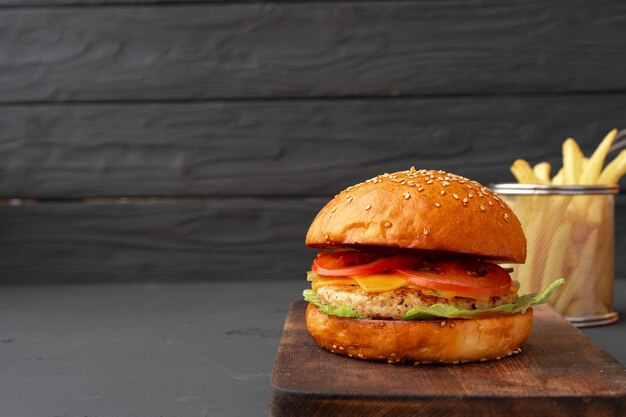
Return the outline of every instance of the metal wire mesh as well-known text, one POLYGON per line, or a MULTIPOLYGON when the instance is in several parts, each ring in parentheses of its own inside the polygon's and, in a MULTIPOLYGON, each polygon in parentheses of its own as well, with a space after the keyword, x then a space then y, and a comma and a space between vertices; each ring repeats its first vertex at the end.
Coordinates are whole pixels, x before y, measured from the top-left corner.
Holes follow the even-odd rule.
POLYGON ((498 189, 499 195, 508 203, 519 218, 527 238, 528 252, 526 264, 514 266, 513 278, 521 283, 521 293, 537 292, 556 279, 562 277, 567 280, 566 284, 558 290, 551 302, 555 308, 574 323, 581 326, 607 323, 617 320, 617 314, 613 310, 614 250, 614 194, 591 194, 565 195, 559 194, 525 195, 507 194, 498 189))

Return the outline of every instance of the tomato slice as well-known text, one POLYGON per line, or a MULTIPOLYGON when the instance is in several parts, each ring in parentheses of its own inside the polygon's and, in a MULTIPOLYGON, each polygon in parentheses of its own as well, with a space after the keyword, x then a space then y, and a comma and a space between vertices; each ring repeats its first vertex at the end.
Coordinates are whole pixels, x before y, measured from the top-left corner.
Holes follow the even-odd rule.
POLYGON ((419 270, 407 269, 399 269, 398 272, 406 276, 409 282, 415 285, 439 291, 448 291, 472 298, 479 297, 505 296, 510 290, 511 278, 507 271, 493 263, 481 261, 434 261, 421 265, 419 270))
POLYGON ((414 257, 398 255, 385 257, 379 254, 375 254, 366 252, 346 251, 347 252, 329 253, 320 253, 313 262, 312 266, 312 270, 320 275, 329 276, 338 276, 367 275, 390 270, 412 268, 420 261, 414 257))

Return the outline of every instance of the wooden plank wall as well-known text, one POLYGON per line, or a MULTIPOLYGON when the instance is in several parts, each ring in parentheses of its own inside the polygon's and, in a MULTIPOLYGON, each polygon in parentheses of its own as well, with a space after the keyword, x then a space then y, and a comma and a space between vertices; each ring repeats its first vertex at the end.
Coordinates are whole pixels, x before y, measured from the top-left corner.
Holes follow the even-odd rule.
MULTIPOLYGON (((342 188, 381 172, 417 167, 446 169, 487 183, 512 180, 507 167, 518 157, 560 165, 560 145, 569 135, 578 139, 585 152, 591 152, 608 129, 626 126, 626 3, 619 1, 365 1, 315 2, 100 0, 0 0, 0 219, 0 282, 41 283, 65 282, 301 279, 314 253, 302 245, 308 225, 324 202, 342 188)), ((626 252, 626 198, 617 198, 617 277, 626 278, 626 263, 619 254, 626 252)))

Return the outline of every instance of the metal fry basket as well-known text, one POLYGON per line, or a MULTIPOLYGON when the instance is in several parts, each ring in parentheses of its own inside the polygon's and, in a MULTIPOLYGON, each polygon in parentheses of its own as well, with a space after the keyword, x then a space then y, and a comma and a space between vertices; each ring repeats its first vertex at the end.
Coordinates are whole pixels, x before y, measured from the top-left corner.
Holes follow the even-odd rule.
POLYGON ((596 326, 616 322, 619 317, 613 306, 614 262, 614 195, 619 192, 619 187, 599 185, 585 186, 556 186, 512 183, 492 185, 492 189, 509 205, 519 218, 527 238, 528 252, 526 263, 522 265, 514 265, 513 279, 521 282, 521 293, 537 292, 554 280, 562 277, 566 279, 566 284, 558 290, 552 301, 552 305, 573 324, 578 327, 596 326))

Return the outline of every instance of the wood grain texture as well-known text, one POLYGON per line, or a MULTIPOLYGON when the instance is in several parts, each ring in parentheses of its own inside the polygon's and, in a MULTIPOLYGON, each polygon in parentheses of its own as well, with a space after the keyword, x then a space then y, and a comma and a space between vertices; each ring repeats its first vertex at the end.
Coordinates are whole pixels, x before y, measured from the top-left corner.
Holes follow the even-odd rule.
MULTIPOLYGON (((21 206, 0 206, 0 283, 16 282, 23 283, 146 281, 247 281, 268 279, 303 280, 315 252, 304 245, 305 232, 320 208, 326 203, 326 199, 239 199, 181 200, 111 204, 51 203, 21 206)), ((626 279, 626 260, 619 253, 626 253, 626 198, 618 198, 616 249, 616 279, 626 279)))
POLYGON ((544 160, 552 162, 556 171, 561 165, 561 144, 568 136, 576 137, 586 153, 591 153, 609 128, 623 126, 626 94, 553 97, 514 97, 258 101, 198 103, 98 104, 4 106, 0 115, 0 198, 29 197, 60 199, 105 196, 310 196, 329 196, 348 186, 381 173, 407 169, 411 166, 448 170, 487 183, 513 180, 509 168, 514 158, 523 157, 534 163, 544 160))
POLYGON ((6 59, 0 60, 0 102, 95 100, 99 101, 266 97, 315 97, 530 93, 585 91, 626 91, 626 60, 622 51, 626 48, 626 4, 617 0, 598 3, 587 1, 516 1, 503 4, 496 0, 470 2, 456 1, 309 3, 275 3, 131 6, 14 8, 0 10, 0 50, 6 59))
MULTIPOLYGON (((236 4, 259 3, 316 3, 331 2, 335 0, 233 0, 138 0, 0 0, 0 7, 13 7, 17 8, 22 7, 77 7, 118 6, 127 6, 134 7, 140 5, 159 6, 166 6, 174 4, 177 6, 182 6, 208 4, 236 4)), ((342 0, 342 2, 361 2, 364 0, 342 0)), ((412 0, 395 0, 398 1, 414 1, 412 0)))
POLYGON ((272 398, 270 404, 270 415, 274 417, 296 415, 319 416, 335 415, 350 416, 426 416, 435 415, 458 416, 491 416, 498 415, 517 416, 540 415, 563 416, 612 416, 623 415, 626 405, 626 370, 581 332, 570 325, 548 306, 536 306, 533 333, 524 346, 521 354, 495 362, 432 366, 394 365, 358 360, 332 354, 318 347, 308 333, 304 319, 305 302, 301 301, 293 304, 287 317, 272 377, 272 398))
POLYGON ((179 201, 141 204, 104 204, 54 203, 20 207, 0 206, 0 278, 0 282, 39 283, 72 282, 157 281, 244 281, 270 279, 288 280, 297 279, 304 280, 306 271, 315 253, 304 245, 305 230, 323 203, 317 200, 307 201, 292 200, 264 201, 242 199, 238 200, 179 201))

